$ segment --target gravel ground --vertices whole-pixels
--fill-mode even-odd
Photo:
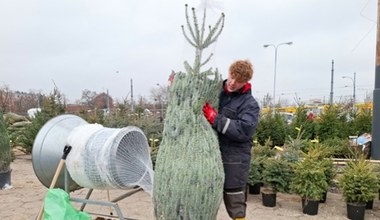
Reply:
[[[11,220],[35,219],[42,204],[42,201],[46,194],[47,190],[39,181],[35,175],[32,166],[31,155],[27,155],[17,152],[15,161],[11,163],[12,173],[12,188],[5,190],[0,190],[0,219]],[[283,194],[279,193],[277,197],[277,203],[276,207],[271,208],[262,206],[261,195],[248,195],[247,206],[247,219],[261,219],[265,220],[280,219],[310,219],[314,220],[337,219],[347,219],[346,214],[346,205],[339,193],[333,193],[329,192],[327,196],[327,202],[320,204],[318,214],[314,216],[309,216],[302,213],[301,206],[301,199],[296,195]],[[153,220],[153,206],[151,201],[151,197],[147,192],[140,191],[118,202],[117,204],[126,218],[145,220]],[[366,210],[365,219],[370,220],[380,219],[380,202],[377,197],[372,210]],[[85,211],[90,212],[94,212],[103,214],[116,213],[115,210],[110,210],[110,207],[94,205],[87,205]],[[90,198],[91,200],[100,201],[107,201],[107,191],[103,190],[94,190]],[[73,198],[84,198],[89,189],[81,189],[69,194]],[[226,220],[231,219],[227,216],[223,203],[218,213],[217,220]],[[110,195],[111,199],[124,194],[129,191],[123,190],[111,190]],[[81,204],[72,202],[73,206],[79,209]],[[92,215],[94,220],[98,215]]]

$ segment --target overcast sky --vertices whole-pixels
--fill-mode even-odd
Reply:
[[[40,92],[50,94],[55,84],[71,103],[80,99],[83,90],[87,89],[99,93],[109,91],[110,95],[120,100],[130,95],[132,78],[134,97],[143,96],[149,99],[151,89],[159,85],[166,85],[171,70],[184,71],[183,61],[187,60],[192,64],[194,57],[194,49],[189,46],[183,36],[180,26],[185,24],[185,3],[200,9],[201,0],[66,0],[62,1],[36,0],[0,0],[0,86],[7,85],[11,90]],[[254,96],[260,100],[266,94],[273,95],[274,57],[275,51],[273,47],[264,48],[263,44],[276,44],[292,41],[293,45],[278,46],[276,100],[286,98],[292,101],[296,95],[302,100],[317,99],[329,99],[331,80],[331,61],[335,60],[334,95],[335,100],[351,95],[353,83],[350,79],[343,79],[342,75],[352,77],[356,71],[357,100],[362,100],[366,94],[372,95],[374,86],[377,7],[377,0],[227,0],[211,2],[214,7],[208,9],[208,17],[207,24],[213,25],[221,12],[225,13],[225,27],[217,42],[205,51],[205,58],[211,51],[215,54],[209,65],[219,69],[225,79],[229,65],[237,59],[249,59],[254,64],[255,74],[252,80]]]

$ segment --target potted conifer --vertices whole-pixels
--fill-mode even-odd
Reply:
[[[262,175],[261,177],[262,169],[262,162],[260,162],[264,159],[261,157],[255,157],[254,159],[253,157],[250,163],[250,166],[248,179],[249,193],[252,194],[260,194],[260,190],[262,182]]]
[[[339,186],[342,192],[342,195],[347,204],[347,217],[350,219],[364,219],[366,203],[371,200],[375,198],[378,192],[379,188],[379,181],[377,176],[374,170],[374,165],[361,156],[360,158],[347,162],[347,164],[343,171],[343,173],[338,180],[339,182]]]
[[[302,202],[302,209],[304,214],[313,215],[318,214],[319,203],[323,195],[327,190],[328,184],[325,173],[325,167],[322,161],[318,160],[316,155],[316,151],[312,149],[306,155],[305,153],[304,159],[294,164],[294,172],[291,185],[292,192],[293,192],[301,196]]]
[[[334,169],[333,160],[330,158],[325,158],[321,160],[320,159],[320,164],[324,170],[324,172],[328,186],[326,189],[326,191],[322,193],[322,196],[320,202],[322,203],[326,202],[327,197],[327,193],[329,189],[329,188],[333,183],[333,181],[336,175],[336,170]]]
[[[314,157],[314,161],[315,160],[319,163],[318,166],[322,166],[321,167],[324,171],[324,172],[328,186],[324,192],[323,191],[322,196],[320,202],[323,203],[326,201],[328,189],[331,186],[336,175],[336,170],[334,169],[333,160],[331,159],[332,155],[332,150],[328,147],[322,144],[321,145],[317,139],[315,139],[311,141],[311,145],[309,147],[309,152],[310,156]]]
[[[289,184],[292,177],[292,169],[290,163],[282,159],[270,157],[271,158],[265,158],[263,165],[262,179],[264,186],[261,191],[262,195],[262,201],[264,206],[268,207],[272,207],[276,206],[276,200],[277,192],[289,192]]]
[[[10,186],[11,184],[11,173],[10,164],[13,158],[12,157],[12,149],[10,143],[9,135],[8,135],[5,122],[3,117],[3,113],[1,109],[0,110],[0,161],[0,189],[2,189]]]
[[[379,189],[378,193],[379,193],[378,199],[380,200],[380,164],[375,164],[374,166],[374,170],[378,178],[379,182]]]
[[[255,145],[252,148],[252,158],[251,162],[250,167],[248,182],[249,190],[251,194],[260,194],[260,189],[263,184],[262,178],[263,164],[266,158],[272,157],[276,154],[275,150],[271,148],[272,142],[270,138],[268,138],[265,142],[264,146],[258,144],[257,140],[254,141]]]

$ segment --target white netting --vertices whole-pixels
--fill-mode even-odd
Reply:
[[[66,160],[66,166],[73,180],[79,185],[87,188],[100,189],[112,189],[110,188],[124,189],[139,186],[151,194],[152,189],[153,172],[148,143],[146,137],[139,128],[131,126],[121,129],[107,128],[94,124],[76,127],[68,138],[68,144],[73,147]]]

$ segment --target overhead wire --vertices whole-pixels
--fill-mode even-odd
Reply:
[[[351,52],[355,51],[357,47],[361,44],[363,40],[367,38],[367,37],[371,32],[373,30],[377,23],[376,21],[366,16],[363,12],[364,10],[368,5],[371,0],[368,0],[367,2],[362,8],[359,14],[360,14],[360,16],[373,23],[372,25],[369,29],[364,35],[358,42],[351,50]]]

